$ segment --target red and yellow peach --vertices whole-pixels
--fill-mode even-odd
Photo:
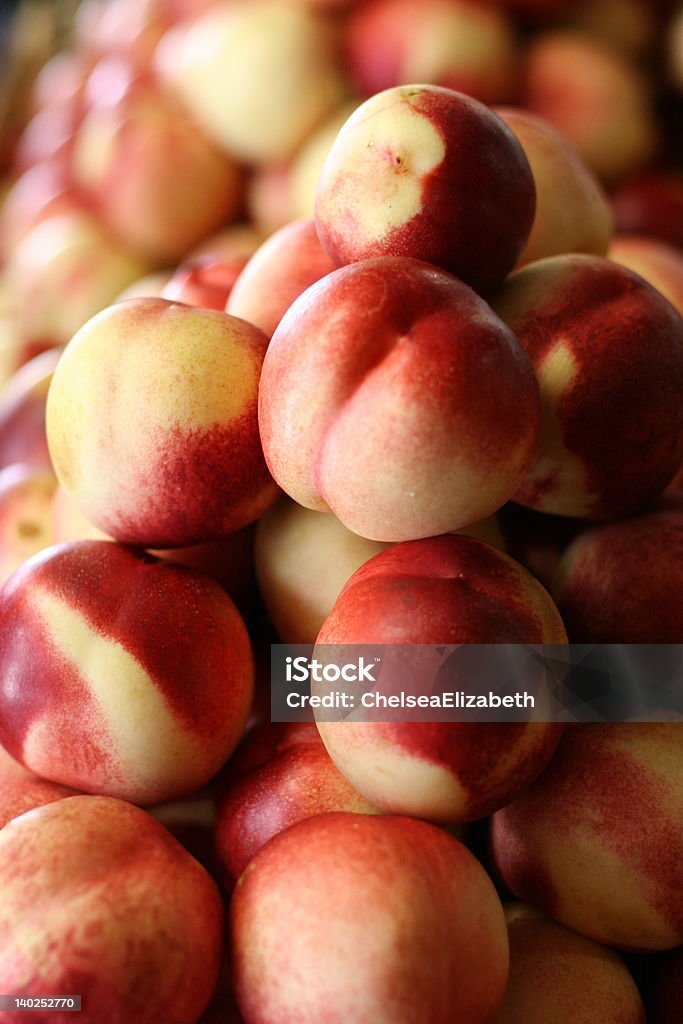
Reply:
[[[245,742],[246,748],[256,744],[261,762],[231,779],[223,787],[218,799],[215,838],[216,856],[226,882],[230,884],[237,880],[251,859],[268,840],[297,822],[327,812],[375,813],[375,808],[355,791],[336,767],[326,752],[314,723],[280,726],[266,724],[249,734]],[[248,749],[242,758],[249,758]]]
[[[581,1024],[646,1024],[645,1010],[635,982],[618,954],[544,917],[533,909],[520,904],[506,904],[505,908],[510,948],[510,976],[503,1004],[494,1019],[495,1024]]]
[[[248,634],[233,603],[217,584],[197,572],[161,563],[152,557],[106,541],[84,541],[50,548],[23,564],[0,591],[0,741],[12,756],[44,778],[86,791],[148,804],[181,797],[198,789],[219,770],[242,736],[253,691],[253,664]]]
[[[53,463],[60,482],[89,521],[117,540],[146,547],[180,547],[222,538],[257,518],[275,499],[277,490],[266,469],[259,437],[257,417],[257,387],[267,339],[256,327],[217,311],[176,304],[160,299],[140,299],[117,303],[84,325],[65,350],[54,375],[47,402],[47,434]]]
[[[175,302],[179,302],[198,307],[224,311],[230,294],[248,259],[239,257],[231,261],[219,260],[208,258],[193,260],[180,265],[160,291],[160,297]]]
[[[318,635],[318,644],[534,644],[567,642],[558,611],[542,586],[512,559],[481,541],[461,536],[435,538],[398,545],[372,558],[350,578]],[[479,819],[510,800],[545,768],[557,744],[562,727],[542,721],[542,711],[527,721],[478,723],[451,721],[355,721],[352,716],[342,721],[318,721],[319,731],[331,757],[353,786],[374,805],[390,813],[408,814],[445,823]]]
[[[266,353],[259,392],[259,420],[266,459],[276,481],[300,504],[319,511],[331,511],[351,530],[373,540],[399,541],[457,530],[490,516],[511,496],[532,461],[537,441],[537,384],[516,339],[478,296],[450,274],[421,262],[401,257],[386,257],[354,263],[327,276],[302,294],[283,317]]]
[[[549,768],[524,793],[493,816],[491,839],[494,863],[505,885],[515,894],[564,925],[607,945],[646,951],[670,949],[683,944],[683,906],[680,887],[680,865],[683,854],[683,731],[678,723],[651,723],[574,725],[566,730]]]
[[[78,994],[83,998],[79,1019],[85,1024],[100,1024],[104,1020],[125,1020],[133,1024],[158,1024],[162,1019],[194,1024],[210,1000],[221,963],[223,910],[218,888],[204,869],[189,856],[163,827],[143,811],[121,801],[102,797],[74,796],[35,809],[10,822],[0,832],[0,944],[4,950],[0,970],[0,988],[23,997]],[[67,1014],[33,1008],[27,1015],[38,1024]],[[15,1022],[22,1014],[7,1011],[4,1019]]]
[[[534,365],[541,392],[541,437],[534,464],[515,496],[515,501],[540,511],[585,518],[610,519],[640,510],[667,486],[683,458],[683,319],[669,302],[641,278],[614,262],[588,255],[565,255],[542,260],[524,267],[509,278],[491,304],[514,332]]]
[[[607,198],[598,181],[581,159],[575,148],[544,119],[520,108],[500,108],[495,111],[514,133],[523,147],[533,174],[536,191],[536,209],[532,230],[517,265],[522,265],[550,256],[566,253],[584,252],[602,256],[606,254],[612,227],[612,217]]]
[[[433,826],[406,818],[336,813],[315,816],[290,827],[266,844],[250,863],[237,884],[232,904],[233,971],[239,1007],[246,1022],[315,1024],[325,1018],[330,1024],[408,1024],[414,1020],[434,1024],[488,1024],[503,998],[508,968],[507,938],[501,906],[491,882],[475,858],[461,844]]]
[[[553,591],[572,641],[577,643],[678,644],[683,643],[683,495],[680,491],[664,495],[655,508],[639,516],[595,527],[581,534],[567,549],[559,566]]]
[[[453,90],[427,85],[407,85],[385,90],[361,104],[339,132],[322,170],[316,198],[316,226],[324,249],[338,265],[378,256],[408,256],[442,266],[483,294],[498,285],[519,259],[532,225],[535,202],[534,180],[522,147],[507,126],[483,104]]]
[[[225,305],[226,312],[253,323],[271,337],[288,308],[310,286],[336,268],[321,246],[312,219],[290,223],[270,236],[253,255],[235,282]]]
[[[257,526],[255,550],[256,571],[260,590],[270,617],[283,643],[313,644],[320,629],[348,578],[370,558],[387,547],[387,543],[365,539],[350,531],[333,515],[307,509],[285,498],[280,501],[262,517]]]

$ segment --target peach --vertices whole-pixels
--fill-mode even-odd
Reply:
[[[329,23],[282,0],[264,0],[258,3],[216,5],[187,26],[179,25],[163,39],[157,55],[161,73],[211,138],[240,161],[261,165],[288,159],[308,135],[345,94],[334,34]],[[239,97],[239,102],[226,102],[226,97]]]
[[[84,541],[53,547],[27,561],[10,579],[0,593],[0,741],[12,756],[44,778],[79,789],[148,804],[177,798],[195,791],[217,772],[239,741],[246,722],[253,690],[253,664],[248,634],[233,603],[217,584],[195,571],[161,563],[152,557],[106,541]]]
[[[683,249],[683,174],[676,171],[652,171],[630,180],[619,187],[611,196],[617,232],[651,236]]]
[[[238,213],[242,196],[242,175],[236,164],[209,143],[185,109],[150,78],[135,79],[121,95],[108,93],[90,107],[77,132],[74,153],[74,178],[98,211],[104,223],[123,244],[144,259],[162,265],[180,260],[187,250]]]
[[[493,816],[491,838],[494,863],[505,885],[518,897],[532,904],[562,924],[606,945],[644,951],[665,950],[683,944],[683,907],[680,888],[680,865],[683,854],[683,731],[678,723],[649,723],[578,724],[568,728],[549,767],[526,792]]]
[[[613,239],[608,252],[609,258],[637,273],[646,280],[675,306],[679,313],[683,316],[683,252],[671,245],[654,238],[635,235],[618,235]]]
[[[481,541],[461,536],[435,538],[398,545],[372,558],[350,578],[318,635],[317,644],[527,644],[567,642],[558,610],[542,586],[512,559]],[[354,787],[374,805],[390,813],[408,814],[446,823],[474,820],[505,804],[544,769],[557,744],[562,727],[536,720],[498,723],[379,721],[318,721],[319,732],[334,762]]]
[[[253,323],[271,337],[288,308],[307,288],[335,269],[334,264],[322,249],[312,219],[291,223],[270,236],[253,255],[235,282],[225,305],[226,312]]]
[[[515,496],[515,501],[540,511],[593,519],[615,518],[638,510],[665,488],[683,459],[683,320],[670,303],[645,281],[622,266],[594,255],[563,255],[539,261],[513,273],[492,302],[493,308],[515,333],[534,365],[541,390],[541,438],[535,462]]]
[[[53,377],[47,404],[47,437],[56,473],[68,494],[90,522],[117,540],[146,547],[180,547],[219,539],[254,520],[274,501],[278,491],[265,466],[257,423],[257,386],[267,339],[256,327],[218,311],[195,308],[158,299],[138,299],[117,303],[84,325],[65,350]]]
[[[236,281],[247,263],[247,259],[239,257],[231,261],[208,259],[189,261],[178,267],[161,291],[161,297],[174,302],[179,302],[198,307],[223,311]]]
[[[495,1019],[495,1024],[592,1024],[646,1024],[645,1010],[635,982],[618,954],[546,918],[529,908],[519,904],[508,904],[505,908],[510,948],[510,977],[503,1004]]]
[[[376,813],[374,807],[354,790],[335,766],[324,748],[314,722],[279,729],[268,724],[262,727],[270,744],[270,757],[223,786],[218,798],[215,838],[216,856],[228,887],[236,881],[253,857],[269,839],[297,822],[321,813],[339,811],[359,813]],[[262,756],[264,739],[258,729],[246,738],[245,746],[256,743]]]
[[[604,256],[607,252],[612,226],[612,216],[607,198],[596,178],[583,162],[573,145],[542,118],[518,108],[498,108],[495,112],[515,134],[525,151],[534,179],[536,191],[536,211],[530,235],[517,265],[521,265],[561,253],[583,252]]]
[[[215,883],[159,823],[141,810],[118,800],[102,797],[76,796],[38,808],[15,819],[0,831],[0,940],[3,950],[0,985],[3,991],[27,997],[78,993],[83,999],[78,1019],[87,1024],[124,1019],[132,1024],[158,1024],[161,1020],[194,1024],[207,1005],[218,977],[222,951],[223,906]],[[67,1014],[33,1009],[28,1015],[35,1024],[43,1024]],[[25,1011],[2,1014],[9,1023],[27,1015]]]
[[[373,540],[397,541],[457,530],[491,515],[511,496],[532,461],[537,441],[537,386],[527,360],[514,337],[480,298],[454,277],[439,269],[404,257],[385,257],[355,263],[330,274],[302,294],[284,315],[266,353],[259,394],[259,417],[265,456],[275,479],[300,504],[319,511],[331,511],[351,530]]]
[[[652,159],[658,143],[656,122],[646,82],[636,64],[621,53],[580,32],[564,30],[538,35],[530,44],[523,67],[522,103],[532,111],[548,120],[571,141],[590,168],[603,179],[613,182],[637,171]]]
[[[596,527],[583,533],[569,546],[559,566],[554,592],[571,640],[580,643],[683,644],[683,620],[681,616],[683,601],[683,492],[673,492],[664,496],[654,509],[636,517]]]
[[[75,795],[77,791],[52,783],[40,778],[15,761],[0,745],[0,830],[11,820],[36,807]]]
[[[260,850],[239,880],[232,902],[233,971],[239,1007],[247,1024],[316,1023],[324,1019],[329,1024],[405,1024],[419,1021],[434,1024],[487,1024],[502,1001],[508,970],[507,936],[501,907],[492,884],[478,862],[460,843],[429,824],[405,818],[333,813],[307,819],[282,832]]]
[[[339,593],[350,576],[371,557],[388,547],[386,543],[365,539],[347,529],[335,516],[307,509],[287,499],[282,499],[262,517],[257,527],[255,551],[256,569],[259,587],[271,619],[282,643],[313,643],[325,619],[332,609]]]
[[[45,407],[47,395],[53,372],[61,355],[61,349],[52,349],[35,357],[20,368],[10,379],[0,394],[0,469],[18,462],[51,470],[45,430]]]
[[[43,469],[19,464],[0,469],[0,586],[27,559],[53,543],[51,524],[52,500],[56,484],[53,474]]]
[[[347,580],[363,564],[388,546],[386,542],[371,541],[351,532],[334,515],[309,510],[285,498],[264,514],[257,526],[255,552],[256,569],[260,589],[269,614],[283,643],[312,644]],[[496,518],[492,517],[462,531],[502,548],[503,540]]]
[[[499,284],[519,258],[532,226],[535,203],[534,180],[522,147],[507,126],[481,103],[453,90],[427,85],[408,85],[389,89],[363,102],[338,133],[321,173],[316,200],[316,226],[324,249],[338,265],[377,256],[408,256],[434,263],[455,274],[478,291],[485,292]]]
[[[95,218],[83,210],[52,216],[32,228],[15,249],[7,265],[8,280],[16,298],[19,330],[25,339],[45,347],[65,344],[87,320],[106,306],[128,285],[144,274],[146,266],[110,238]]]
[[[484,103],[500,103],[514,95],[517,67],[517,47],[512,25],[503,11],[468,0],[423,0],[419,10],[411,0],[370,0],[352,13],[347,28],[347,63],[353,79],[365,96],[409,82],[427,82],[463,92]]]

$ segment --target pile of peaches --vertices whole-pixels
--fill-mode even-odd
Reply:
[[[78,9],[69,45],[49,60],[5,120],[0,153],[0,1024],[67,1024],[74,1012],[44,1005],[52,996],[81,996],[83,1024],[677,1024],[683,1020],[683,723],[665,709],[646,720],[596,724],[339,721],[270,722],[270,644],[683,644],[683,12],[660,0],[86,0]]]

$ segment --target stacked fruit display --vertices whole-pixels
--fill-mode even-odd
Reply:
[[[67,1022],[71,1013],[38,1002],[78,994],[87,1024],[673,1024],[683,1013],[683,724],[666,720],[566,726],[550,722],[270,722],[267,707],[269,643],[448,644],[683,643],[683,184],[675,132],[683,70],[680,19],[666,2],[543,0],[90,0],[79,9],[70,46],[45,65],[27,97],[32,116],[0,149],[7,154],[0,222],[0,989],[0,1022]]]

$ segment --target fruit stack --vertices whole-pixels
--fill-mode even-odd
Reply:
[[[68,45],[46,62],[5,122],[0,156],[0,1023],[70,1022],[78,996],[84,1024],[681,1024],[683,1005],[683,724],[660,712],[650,720],[562,726],[554,722],[269,721],[269,644],[683,644],[683,14],[662,0],[90,0],[79,6]]]

